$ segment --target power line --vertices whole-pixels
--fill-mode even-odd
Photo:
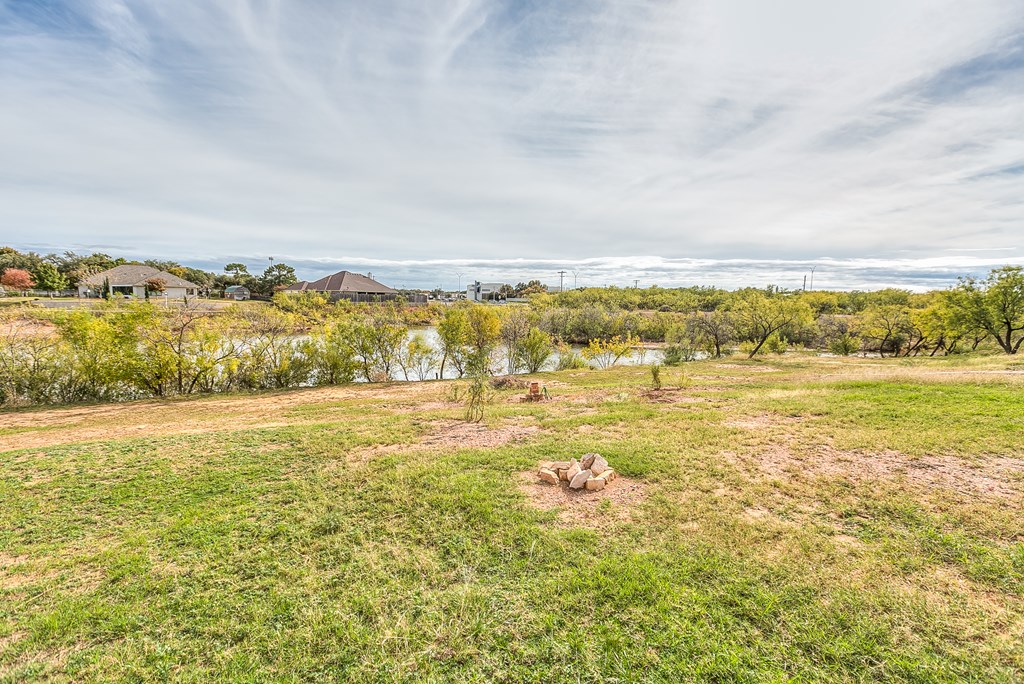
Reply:
[[[564,292],[563,282],[564,280],[564,276],[567,272],[564,270],[562,270],[558,272],[558,273],[560,277],[560,281],[559,292],[560,293]]]

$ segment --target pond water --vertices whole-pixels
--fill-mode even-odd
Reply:
[[[660,363],[665,359],[663,350],[656,348],[644,348],[620,359],[617,365],[640,365]],[[411,328],[408,336],[410,340],[417,335],[421,335],[429,345],[438,351],[442,346],[435,326]],[[503,347],[499,347],[496,353],[495,361],[498,369],[498,374],[506,374],[508,369],[508,358]],[[541,370],[554,370],[559,362],[560,356],[557,349]],[[445,369],[443,379],[454,379],[459,377],[456,369],[449,362]],[[440,369],[435,366],[431,371],[428,379],[436,379]],[[584,347],[580,345],[572,345],[571,350],[578,355]],[[414,373],[410,372],[409,381],[417,380]],[[404,379],[399,371],[399,379]]]

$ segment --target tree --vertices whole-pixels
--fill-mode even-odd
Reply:
[[[749,354],[749,358],[754,358],[771,336],[811,323],[812,319],[811,310],[807,304],[795,298],[778,294],[767,294],[763,291],[751,289],[738,292],[731,308],[732,317],[739,334],[754,345]]]
[[[728,311],[714,311],[712,312],[696,312],[687,317],[686,326],[689,331],[695,347],[716,358],[722,357],[724,347],[732,341],[735,332],[732,317]]]
[[[506,351],[507,367],[507,372],[512,375],[518,370],[521,360],[520,348],[531,327],[529,312],[523,308],[517,307],[506,311],[501,321],[500,335]]]
[[[269,296],[273,294],[276,290],[281,289],[296,282],[297,278],[294,269],[286,264],[282,263],[277,263],[268,267],[259,278],[256,282],[255,287],[256,291],[264,295]]]
[[[54,264],[47,262],[42,262],[33,273],[36,284],[39,289],[46,290],[52,292],[65,290],[68,286],[68,280],[57,268]]]
[[[466,368],[471,380],[467,393],[466,421],[479,422],[483,417],[483,405],[486,398],[487,378],[494,373],[491,365],[492,353],[500,338],[501,324],[499,317],[492,308],[480,304],[467,309],[468,331],[468,351],[466,359]]]
[[[640,348],[640,339],[628,334],[624,337],[616,335],[608,340],[592,339],[586,348],[582,350],[583,356],[588,360],[595,362],[599,368],[608,368],[615,365],[624,357],[634,352]]]
[[[155,277],[151,277],[145,281],[145,290],[147,298],[152,293],[160,294],[166,291],[166,282],[163,278]]]
[[[442,319],[438,322],[437,331],[441,348],[441,356],[439,372],[443,379],[446,366],[449,362],[455,367],[460,379],[465,373],[465,360],[468,352],[469,336],[469,322],[465,306],[455,306],[445,309]]]
[[[406,380],[408,380],[410,371],[414,373],[419,381],[425,380],[429,378],[437,359],[438,353],[427,341],[423,333],[417,333],[411,337],[406,344],[400,359],[400,363]]]
[[[908,340],[912,332],[910,328],[911,321],[909,308],[902,304],[871,304],[860,317],[858,324],[859,335],[867,340],[876,340],[880,356],[884,357],[887,352],[891,352],[893,356],[898,356],[904,345]]]
[[[1016,354],[1024,341],[1024,276],[1024,268],[1017,266],[1006,266],[991,271],[985,279],[980,281],[974,278],[963,279],[947,296],[947,303],[969,326],[983,330],[993,337],[1006,354]]]
[[[234,262],[226,265],[225,264],[224,271],[235,279],[239,279],[250,275],[247,269],[247,266],[241,263]]]
[[[0,285],[2,285],[7,289],[18,291],[26,291],[30,289],[35,285],[35,281],[29,271],[18,268],[7,268],[0,276]]]
[[[532,374],[540,371],[555,351],[550,336],[536,327],[532,327],[516,350],[519,356],[519,366],[525,368],[527,372]]]

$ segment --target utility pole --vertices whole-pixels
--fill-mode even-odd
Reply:
[[[813,282],[814,272],[816,267],[812,267],[810,275],[810,287],[813,292]]]
[[[806,292],[807,286],[807,276],[806,273],[803,277],[803,285],[802,290]]]
[[[639,279],[634,279],[634,289],[638,289],[638,285]]]
[[[566,273],[566,271],[561,269],[558,273],[560,277],[560,280],[559,293],[562,293],[564,290],[563,286],[564,276]]]
[[[456,272],[456,273],[458,277],[458,291],[461,291],[461,277],[465,274],[461,272]]]
[[[572,271],[574,278],[574,290],[577,289],[577,280],[579,272],[578,270],[574,269]]]

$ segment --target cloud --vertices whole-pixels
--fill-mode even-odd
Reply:
[[[589,258],[654,254],[670,263],[715,264],[707,271],[673,269],[674,277],[712,278],[719,264],[839,261],[845,264],[892,263],[978,249],[1023,246],[1024,198],[1018,189],[1024,137],[1024,6],[1013,0],[822,3],[815,0],[555,3],[454,0],[413,5],[396,2],[81,0],[54,2],[0,2],[0,153],[0,242],[57,250],[101,243],[131,245],[137,254],[218,263],[242,255],[289,255],[299,263],[332,256],[335,263],[503,260],[510,257],[573,265]],[[886,280],[918,278],[890,265]]]

